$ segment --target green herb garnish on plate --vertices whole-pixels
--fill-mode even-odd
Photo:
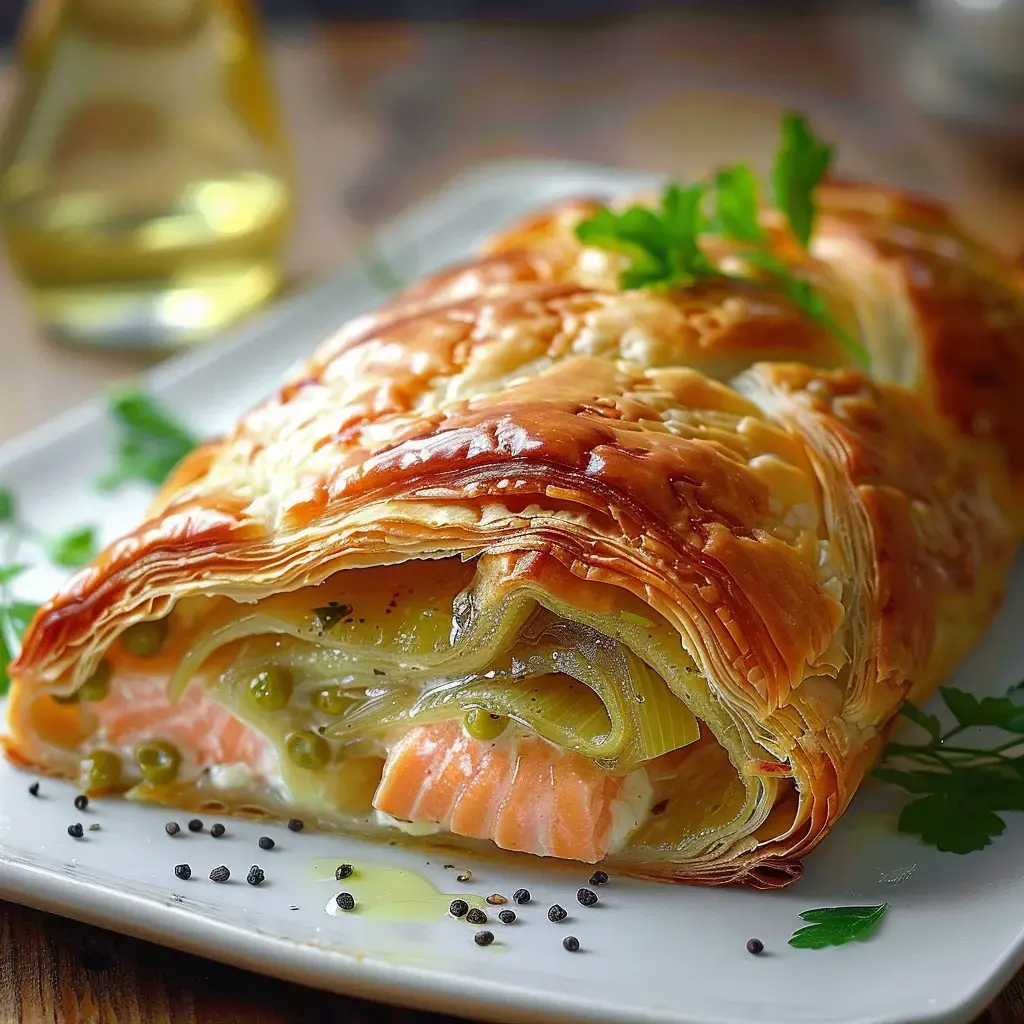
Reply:
[[[656,207],[634,206],[619,213],[604,207],[576,226],[576,236],[584,244],[617,252],[630,259],[619,281],[624,289],[687,287],[702,281],[718,279],[773,286],[796,306],[840,340],[857,363],[866,367],[870,359],[862,343],[839,325],[829,312],[825,300],[809,280],[795,273],[768,247],[768,237],[758,218],[761,205],[757,177],[748,166],[738,164],[719,171],[710,180],[687,186],[669,182]],[[782,143],[771,175],[775,202],[799,245],[808,247],[816,217],[815,190],[827,171],[833,155],[832,148],[817,139],[804,117],[788,114],[782,122]],[[704,252],[704,239],[723,238],[736,244],[735,255],[760,274],[759,278],[724,271]]]
[[[49,558],[55,565],[66,568],[76,568],[86,564],[95,556],[98,547],[95,527],[86,525],[73,528],[63,532],[41,538]]]
[[[789,945],[802,949],[820,949],[832,946],[839,946],[854,941],[867,939],[875,930],[888,909],[888,902],[875,906],[853,906],[815,909],[803,912],[798,916],[809,924],[797,930],[789,940]]]
[[[964,854],[982,849],[1005,830],[1004,812],[1024,809],[1024,707],[1008,696],[979,698],[956,688],[940,686],[939,693],[957,723],[944,731],[938,717],[907,703],[900,712],[920,727],[928,738],[919,743],[890,742],[882,766],[873,773],[879,779],[897,785],[918,797],[903,808],[897,825],[900,831],[918,835],[923,842],[945,852]],[[977,726],[1000,730],[1005,735],[971,745],[963,740],[962,733]]]
[[[16,498],[10,489],[0,489],[0,535],[4,540],[5,562],[0,565],[0,696],[6,693],[10,684],[7,667],[20,651],[21,638],[39,606],[28,602],[14,600],[11,593],[11,584],[31,566],[16,559],[23,544],[28,543],[43,551],[54,564],[66,568],[75,568],[88,562],[96,552],[96,529],[91,526],[81,526],[53,535],[45,535],[20,519]]]
[[[10,600],[9,583],[27,569],[24,565],[13,564],[0,566],[0,696],[6,695],[10,682],[8,671],[9,664],[19,654],[21,638],[39,606],[25,602]]]

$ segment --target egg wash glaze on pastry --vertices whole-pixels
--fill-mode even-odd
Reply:
[[[612,865],[621,872],[668,881],[777,887],[799,876],[801,859],[827,834],[878,757],[902,701],[926,696],[976,641],[996,609],[1022,527],[1024,308],[1019,270],[968,238],[939,204],[883,188],[837,184],[822,188],[812,249],[798,250],[763,212],[775,254],[813,281],[834,320],[869,350],[871,373],[856,369],[837,338],[767,282],[709,279],[684,287],[622,291],[622,256],[580,244],[574,230],[598,205],[580,200],[537,213],[491,240],[477,259],[429,278],[340,330],[227,435],[192,452],[165,484],[146,521],[70,580],[33,621],[12,674],[10,757],[42,770],[80,778],[84,787],[172,805],[304,819],[359,834],[431,833],[453,843]]]

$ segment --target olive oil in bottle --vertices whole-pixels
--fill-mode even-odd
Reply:
[[[281,285],[281,252],[291,217],[291,195],[286,154],[271,96],[254,14],[247,0],[42,0],[31,9],[18,47],[22,81],[0,150],[0,221],[11,260],[28,288],[37,314],[50,334],[64,340],[103,346],[164,347],[191,343],[212,334],[270,299]]]

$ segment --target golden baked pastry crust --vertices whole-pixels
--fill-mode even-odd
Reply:
[[[594,204],[574,201],[530,217],[490,241],[479,258],[431,277],[338,331],[229,434],[194,451],[167,481],[145,522],[76,575],[35,618],[13,670],[13,753],[46,767],[24,711],[37,688],[80,682],[122,629],[191,595],[223,594],[246,602],[320,582],[342,569],[448,554],[498,554],[568,605],[627,590],[674,627],[727,720],[773,756],[746,756],[747,738],[727,746],[737,772],[771,779],[752,842],[695,863],[648,857],[622,866],[641,875],[700,883],[784,884],[840,815],[876,759],[902,700],[925,697],[979,637],[994,612],[1020,538],[1024,455],[1024,308],[1019,271],[962,234],[939,204],[889,190],[836,183],[822,190],[812,258],[793,250],[779,231],[775,251],[816,281],[836,319],[862,339],[871,356],[871,376],[854,368],[838,340],[768,287],[715,282],[687,289],[624,292],[618,288],[619,257],[579,245],[572,229]]]

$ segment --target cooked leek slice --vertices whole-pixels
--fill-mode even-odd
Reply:
[[[642,763],[695,741],[699,736],[699,724],[683,702],[676,698],[657,674],[625,647],[579,624],[549,621],[539,636],[521,642],[487,672],[436,681],[421,692],[391,685],[369,689],[366,698],[326,731],[334,737],[384,733],[398,726],[461,717],[466,711],[477,708],[508,717],[558,745],[595,759],[610,770],[627,771]]]
[[[461,717],[474,708],[509,718],[558,745],[593,759],[609,770],[624,771],[697,740],[700,732],[696,718],[655,671],[622,642],[590,624],[570,620],[564,608],[540,608],[544,596],[532,583],[511,587],[493,573],[477,573],[459,561],[419,562],[415,578],[409,570],[401,588],[386,568],[346,571],[318,587],[270,597],[253,606],[221,605],[206,619],[170,682],[171,697],[177,697],[216,650],[232,662],[219,676],[219,696],[276,743],[289,731],[307,728],[317,713],[326,736],[347,742],[364,737],[380,737],[414,723]],[[241,695],[252,676],[272,664],[288,669],[296,691],[290,705],[271,715],[258,714]],[[326,684],[345,689],[344,707],[337,716],[312,708],[313,687]]]

